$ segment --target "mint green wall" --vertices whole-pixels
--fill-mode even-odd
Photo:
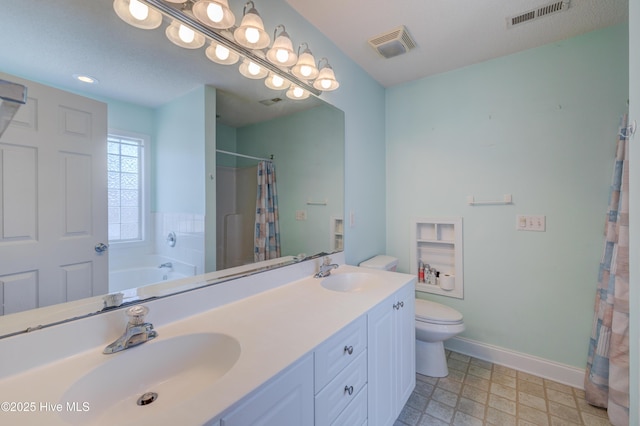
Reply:
[[[236,143],[236,129],[232,127],[218,123],[216,127],[216,148],[222,150],[230,152],[237,152]],[[231,167],[235,167],[237,162],[237,157],[224,154],[217,154],[217,165]]]
[[[205,106],[205,87],[201,87],[157,109],[156,156],[156,172],[152,179],[156,182],[156,203],[152,211],[165,212],[205,214],[205,182],[203,178],[205,174],[205,120],[204,116]]]
[[[153,139],[155,134],[155,110],[151,108],[111,99],[102,100],[108,104],[108,124],[109,128],[128,131],[148,135]]]
[[[465,337],[584,369],[603,239],[602,234],[614,157],[615,137],[620,115],[627,110],[628,84],[627,25],[622,25],[387,89],[387,252],[400,258],[399,270],[409,271],[410,221],[413,217],[463,216],[464,235],[464,300],[424,294],[419,295],[451,306],[464,313],[466,328]],[[516,214],[546,215],[546,233],[515,231]],[[468,206],[465,200],[470,194],[480,200],[501,199],[503,194],[513,194],[514,206]]]
[[[284,255],[295,255],[299,253],[313,254],[325,251],[330,251],[329,228],[331,216],[339,217],[343,216],[344,196],[343,184],[344,178],[344,117],[343,112],[330,106],[321,106],[277,119],[237,129],[237,151],[249,155],[266,158],[273,154],[278,182],[278,195],[282,250]],[[306,210],[308,219],[300,222],[294,218],[296,210]],[[305,204],[309,199],[316,201],[328,200],[327,206]]]
[[[345,229],[345,257],[347,263],[354,264],[385,251],[386,202],[385,195],[385,90],[327,38],[287,5],[285,0],[272,0],[267,7],[260,7],[259,10],[264,22],[272,24],[285,23],[287,31],[296,44],[307,41],[316,59],[328,58],[340,83],[340,87],[336,92],[322,93],[321,98],[345,112],[345,212],[354,214],[354,223],[351,228],[348,223]]]
[[[640,359],[640,269],[640,248],[638,244],[640,240],[640,190],[635,183],[640,182],[640,149],[638,145],[640,131],[636,129],[636,135],[630,140],[629,147],[630,181],[630,318],[630,425],[640,425],[640,371],[639,367]],[[629,77],[630,107],[629,115],[630,121],[640,122],[640,0],[629,0]]]

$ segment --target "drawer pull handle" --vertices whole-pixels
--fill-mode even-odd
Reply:
[[[395,304],[393,304],[393,309],[398,310],[399,308],[397,303]]]
[[[402,309],[404,306],[404,302],[402,301],[400,301],[399,304]]]
[[[352,394],[354,390],[353,386],[345,386],[344,391],[346,393],[348,393],[348,395],[352,395]]]
[[[345,346],[344,348],[344,352],[349,354],[350,356],[353,352],[353,346]]]

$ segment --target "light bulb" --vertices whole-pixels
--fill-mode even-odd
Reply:
[[[304,76],[306,77],[312,74],[312,68],[308,65],[302,65],[300,68],[300,73]]]
[[[257,75],[259,74],[261,70],[260,66],[252,62],[250,62],[247,69],[250,74],[253,75]]]
[[[301,97],[304,93],[304,91],[303,89],[299,87],[295,87],[293,90],[293,95],[297,98]]]
[[[222,21],[223,17],[224,17],[224,13],[221,5],[217,3],[210,3],[207,7],[207,15],[211,21],[218,23],[218,22]]]
[[[250,27],[245,30],[245,36],[248,42],[251,43],[255,43],[259,41],[260,35],[259,31],[256,28]]]
[[[327,89],[330,88],[332,83],[331,80],[327,79],[322,79],[320,82],[321,86],[323,89]]]
[[[287,50],[283,49],[278,49],[276,52],[276,58],[280,63],[284,63],[288,61],[289,57],[289,53]]]
[[[178,33],[179,37],[183,42],[188,43],[192,43],[195,38],[195,32],[191,29],[181,24],[180,25]]]
[[[149,10],[148,6],[142,3],[138,0],[130,0],[129,5],[129,12],[135,19],[140,20],[145,20],[149,14]]]
[[[274,74],[271,81],[273,86],[278,87],[282,87],[284,83],[284,79],[283,78],[279,76]]]
[[[226,60],[229,58],[230,54],[230,50],[224,46],[218,44],[215,49],[215,56],[221,60]]]

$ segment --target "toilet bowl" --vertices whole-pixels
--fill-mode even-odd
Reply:
[[[448,370],[443,342],[465,330],[462,314],[454,309],[438,303],[421,299],[415,299],[416,352],[416,372],[423,375],[434,377],[444,377],[448,375]],[[384,255],[378,255],[359,264],[360,267],[391,271],[395,271],[398,263],[398,258]]]
[[[423,375],[434,377],[444,377],[448,375],[448,370],[443,342],[465,330],[462,314],[454,309],[438,303],[421,299],[416,299],[415,304],[416,320],[416,372]]]

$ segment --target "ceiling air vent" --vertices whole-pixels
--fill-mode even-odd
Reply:
[[[415,43],[404,26],[401,26],[387,32],[376,36],[369,39],[368,42],[376,51],[380,55],[385,58],[389,58],[403,54],[416,47]]]
[[[279,102],[283,101],[283,99],[278,97],[274,98],[261,100],[258,102],[266,106],[270,106]]]
[[[570,0],[561,0],[541,6],[535,9],[519,14],[519,15],[507,18],[507,26],[510,28],[526,22],[530,22],[537,19],[556,13],[568,10],[570,4]]]

